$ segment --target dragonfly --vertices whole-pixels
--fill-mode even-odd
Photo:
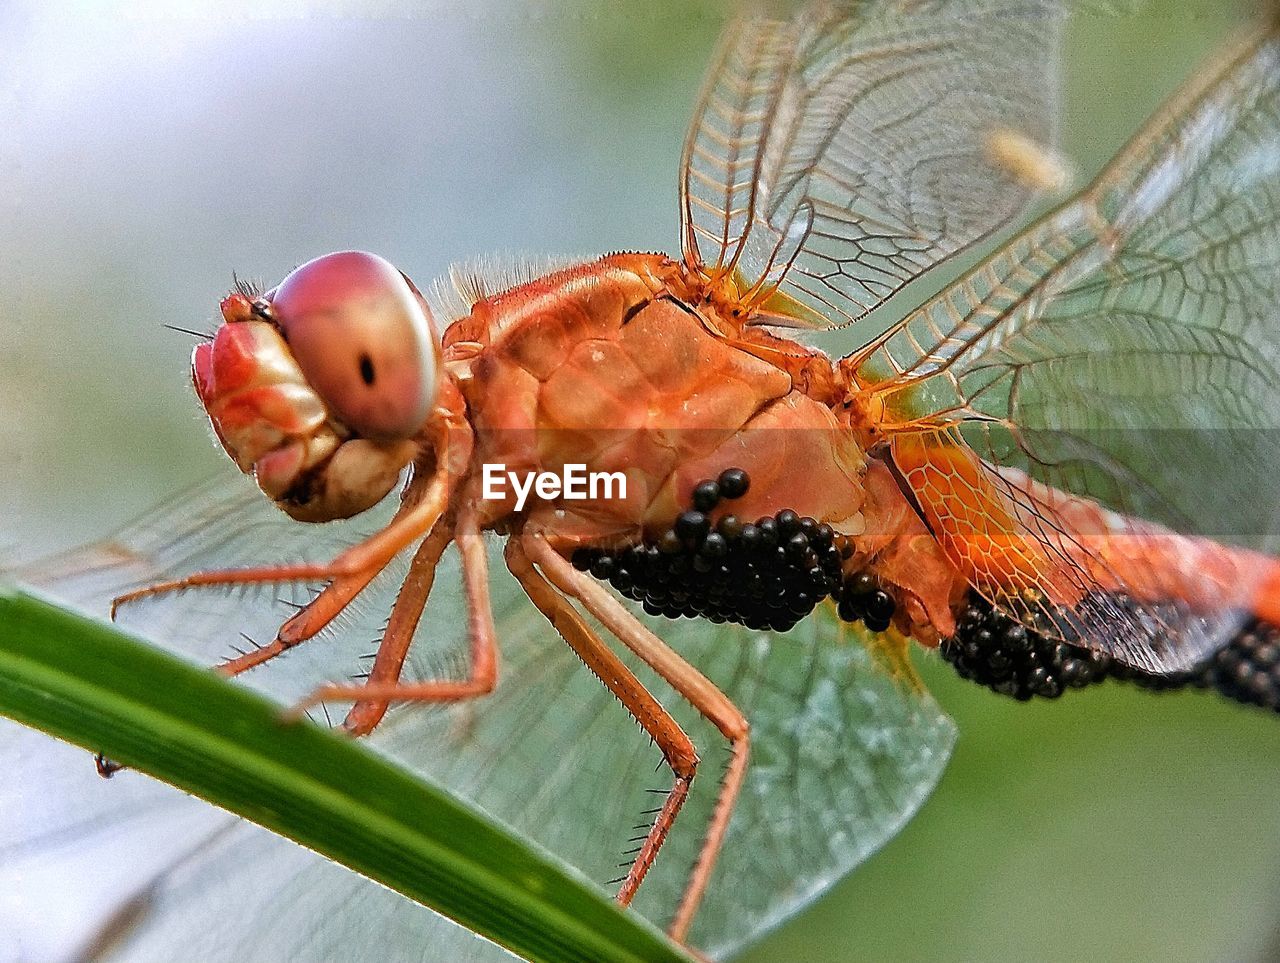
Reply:
[[[251,681],[287,663],[273,690],[303,710],[344,703],[343,728],[401,754],[407,741],[437,747],[431,772],[483,802],[514,790],[542,838],[595,872],[613,826],[583,828],[592,802],[631,794],[614,727],[588,738],[602,711],[631,718],[656,745],[668,774],[615,883],[617,899],[665,921],[673,938],[725,954],[796,909],[890,835],[937,779],[951,733],[917,687],[907,647],[939,648],[965,675],[1022,699],[1116,676],[1169,686],[1204,680],[1239,699],[1274,706],[1280,571],[1257,500],[1280,458],[1270,441],[1280,388],[1275,327],[1280,275],[1280,35],[1267,25],[1238,40],[1157,113],[1087,189],[1035,222],[919,308],[876,331],[873,314],[918,277],[991,238],[1023,212],[1044,180],[1035,145],[1052,142],[1054,44],[1066,11],[1045,1],[899,3],[807,2],[789,17],[747,12],[728,27],[695,112],[680,167],[680,255],[625,253],[538,270],[463,272],[425,293],[383,258],[350,250],[313,259],[267,290],[241,284],[220,303],[221,326],[193,352],[195,390],[221,446],[258,491],[201,489],[114,540],[80,552],[56,579],[83,597],[115,584],[112,614],[199,652],[241,634],[246,645],[218,670]],[[578,465],[620,480],[610,497],[537,489],[517,507],[515,480]],[[341,641],[377,638],[364,679],[324,682]],[[503,771],[513,748],[562,761],[552,774]],[[454,647],[420,652],[423,621],[460,628]],[[813,345],[821,330],[852,333],[852,348],[833,357]],[[413,724],[387,710],[408,703],[451,706]],[[209,829],[196,860],[229,852],[226,838]],[[856,733],[864,760],[844,759],[843,735]],[[490,493],[488,467],[500,467],[513,484]],[[554,692],[554,714],[529,693]]]

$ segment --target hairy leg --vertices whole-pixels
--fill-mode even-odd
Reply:
[[[491,693],[497,678],[497,645],[489,594],[487,556],[472,507],[463,510],[457,527],[450,537],[428,538],[414,560],[422,564],[407,585],[393,612],[392,620],[375,660],[375,672],[366,683],[355,685],[333,684],[319,687],[291,711],[296,714],[323,702],[357,701],[344,724],[353,734],[362,735],[372,730],[384,715],[386,702],[457,702]],[[433,579],[435,565],[451,537],[457,541],[461,557],[465,593],[467,597],[471,664],[467,679],[399,682],[399,673]]]
[[[629,904],[642,880],[652,865],[686,798],[697,768],[698,757],[691,741],[675,720],[648,691],[612,650],[590,629],[568,600],[534,569],[522,543],[524,537],[513,537],[507,544],[506,563],[529,597],[561,636],[574,650],[586,666],[622,703],[627,710],[658,745],[673,773],[675,781],[620,886],[616,899],[623,905]]]
[[[543,538],[536,534],[525,539],[529,557],[561,592],[582,602],[586,610],[673,687],[722,733],[731,745],[731,756],[702,846],[670,928],[671,936],[682,942],[706,889],[745,776],[749,757],[749,724],[741,712],[714,684],[636,619],[614,595],[587,574],[579,572]]]
[[[346,582],[346,588],[335,590],[328,602],[334,602],[347,590],[353,597],[360,589],[350,590],[362,577],[366,583],[396,555],[431,530],[448,505],[448,478],[441,473],[432,478],[420,499],[403,505],[388,525],[362,542],[344,551],[328,563],[304,563],[206,571],[144,587],[117,597],[112,603],[111,616],[113,621],[120,607],[147,597],[201,586],[263,584],[302,581],[332,581],[334,585]]]
[[[236,658],[228,660],[217,667],[217,671],[224,676],[233,677],[267,662],[293,647],[312,638],[334,619],[376,576],[381,568],[366,573],[338,578],[328,584],[316,597],[282,625],[272,642],[258,647]]]

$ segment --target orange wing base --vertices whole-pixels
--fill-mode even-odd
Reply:
[[[1046,555],[1027,537],[1008,498],[999,491],[987,470],[969,447],[945,430],[895,434],[890,442],[893,460],[912,492],[931,529],[949,557],[975,587],[1010,594],[1029,589],[1047,589],[1052,567]]]

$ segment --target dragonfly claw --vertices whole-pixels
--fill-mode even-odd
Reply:
[[[99,775],[105,779],[109,779],[117,773],[126,769],[127,767],[106,757],[103,753],[100,752],[95,754],[94,759],[96,769]]]

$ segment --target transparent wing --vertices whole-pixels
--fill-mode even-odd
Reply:
[[[1229,557],[1200,536],[1235,545],[1269,549],[1280,468],[1280,160],[1280,40],[1271,32],[1240,43],[1155,117],[1085,193],[1049,216],[856,356],[864,383],[881,385],[887,405],[931,424],[950,424],[988,463],[978,484],[1005,510],[1030,547],[1082,596],[1072,628],[1091,644],[1152,671],[1174,670],[1215,646],[1255,595],[1268,567],[1256,556]],[[1115,602],[1114,591],[1147,597],[1179,578],[1185,590],[1199,580],[1218,614],[1207,619],[1176,607]],[[990,573],[988,593],[1013,595],[1033,582]],[[1124,515],[1110,514],[1062,492],[1085,496]],[[956,491],[975,487],[953,464]]]
[[[276,837],[130,772],[103,783],[86,756],[29,732],[3,749],[22,752],[23,787],[0,845],[0,893],[17,892],[22,903],[5,931],[20,933],[34,952],[49,941],[44,905],[58,903],[81,945],[111,918],[121,921],[118,952],[130,960],[171,958],[176,946],[191,958],[490,959],[501,952],[422,908]],[[781,637],[701,623],[655,621],[655,628],[737,699],[753,724],[753,764],[692,941],[726,954],[803,906],[891,837],[931,791],[949,754],[954,729],[926,694],[889,676],[862,646],[843,638],[829,619],[816,617]],[[669,782],[657,750],[552,632],[504,570],[495,550],[493,586],[503,668],[495,695],[467,707],[394,709],[368,744],[492,813],[601,883],[619,877],[634,826]],[[121,536],[72,556],[29,574],[50,589],[101,613],[108,597],[137,582],[213,564],[322,556],[355,536],[361,525],[324,526],[320,548],[305,540],[317,530],[285,520],[246,484],[242,494],[218,495],[221,486],[194,493]],[[226,654],[242,629],[252,637],[267,636],[307,593],[288,594],[188,592],[132,611],[132,627],[205,663]],[[377,580],[338,626],[251,674],[245,680],[288,702],[318,682],[358,671],[386,617],[403,563]],[[639,911],[665,925],[703,836],[723,756],[719,736],[642,666],[636,669],[693,736],[705,761],[689,803],[636,901]],[[465,640],[456,561],[447,555],[410,657],[414,677],[461,673]],[[81,895],[60,882],[71,877],[97,881]],[[47,813],[46,786],[59,795]],[[124,856],[141,847],[146,858]]]
[[[809,310],[790,309],[795,323],[836,326],[855,321],[931,266],[1007,223],[1028,201],[1027,185],[993,156],[992,143],[1007,131],[1047,146],[1054,138],[1058,4],[1048,0],[823,0],[803,4],[789,20],[757,14],[740,19],[726,34],[686,139],[680,191],[685,260],[710,279],[736,273],[752,304],[763,305],[777,288]]]

